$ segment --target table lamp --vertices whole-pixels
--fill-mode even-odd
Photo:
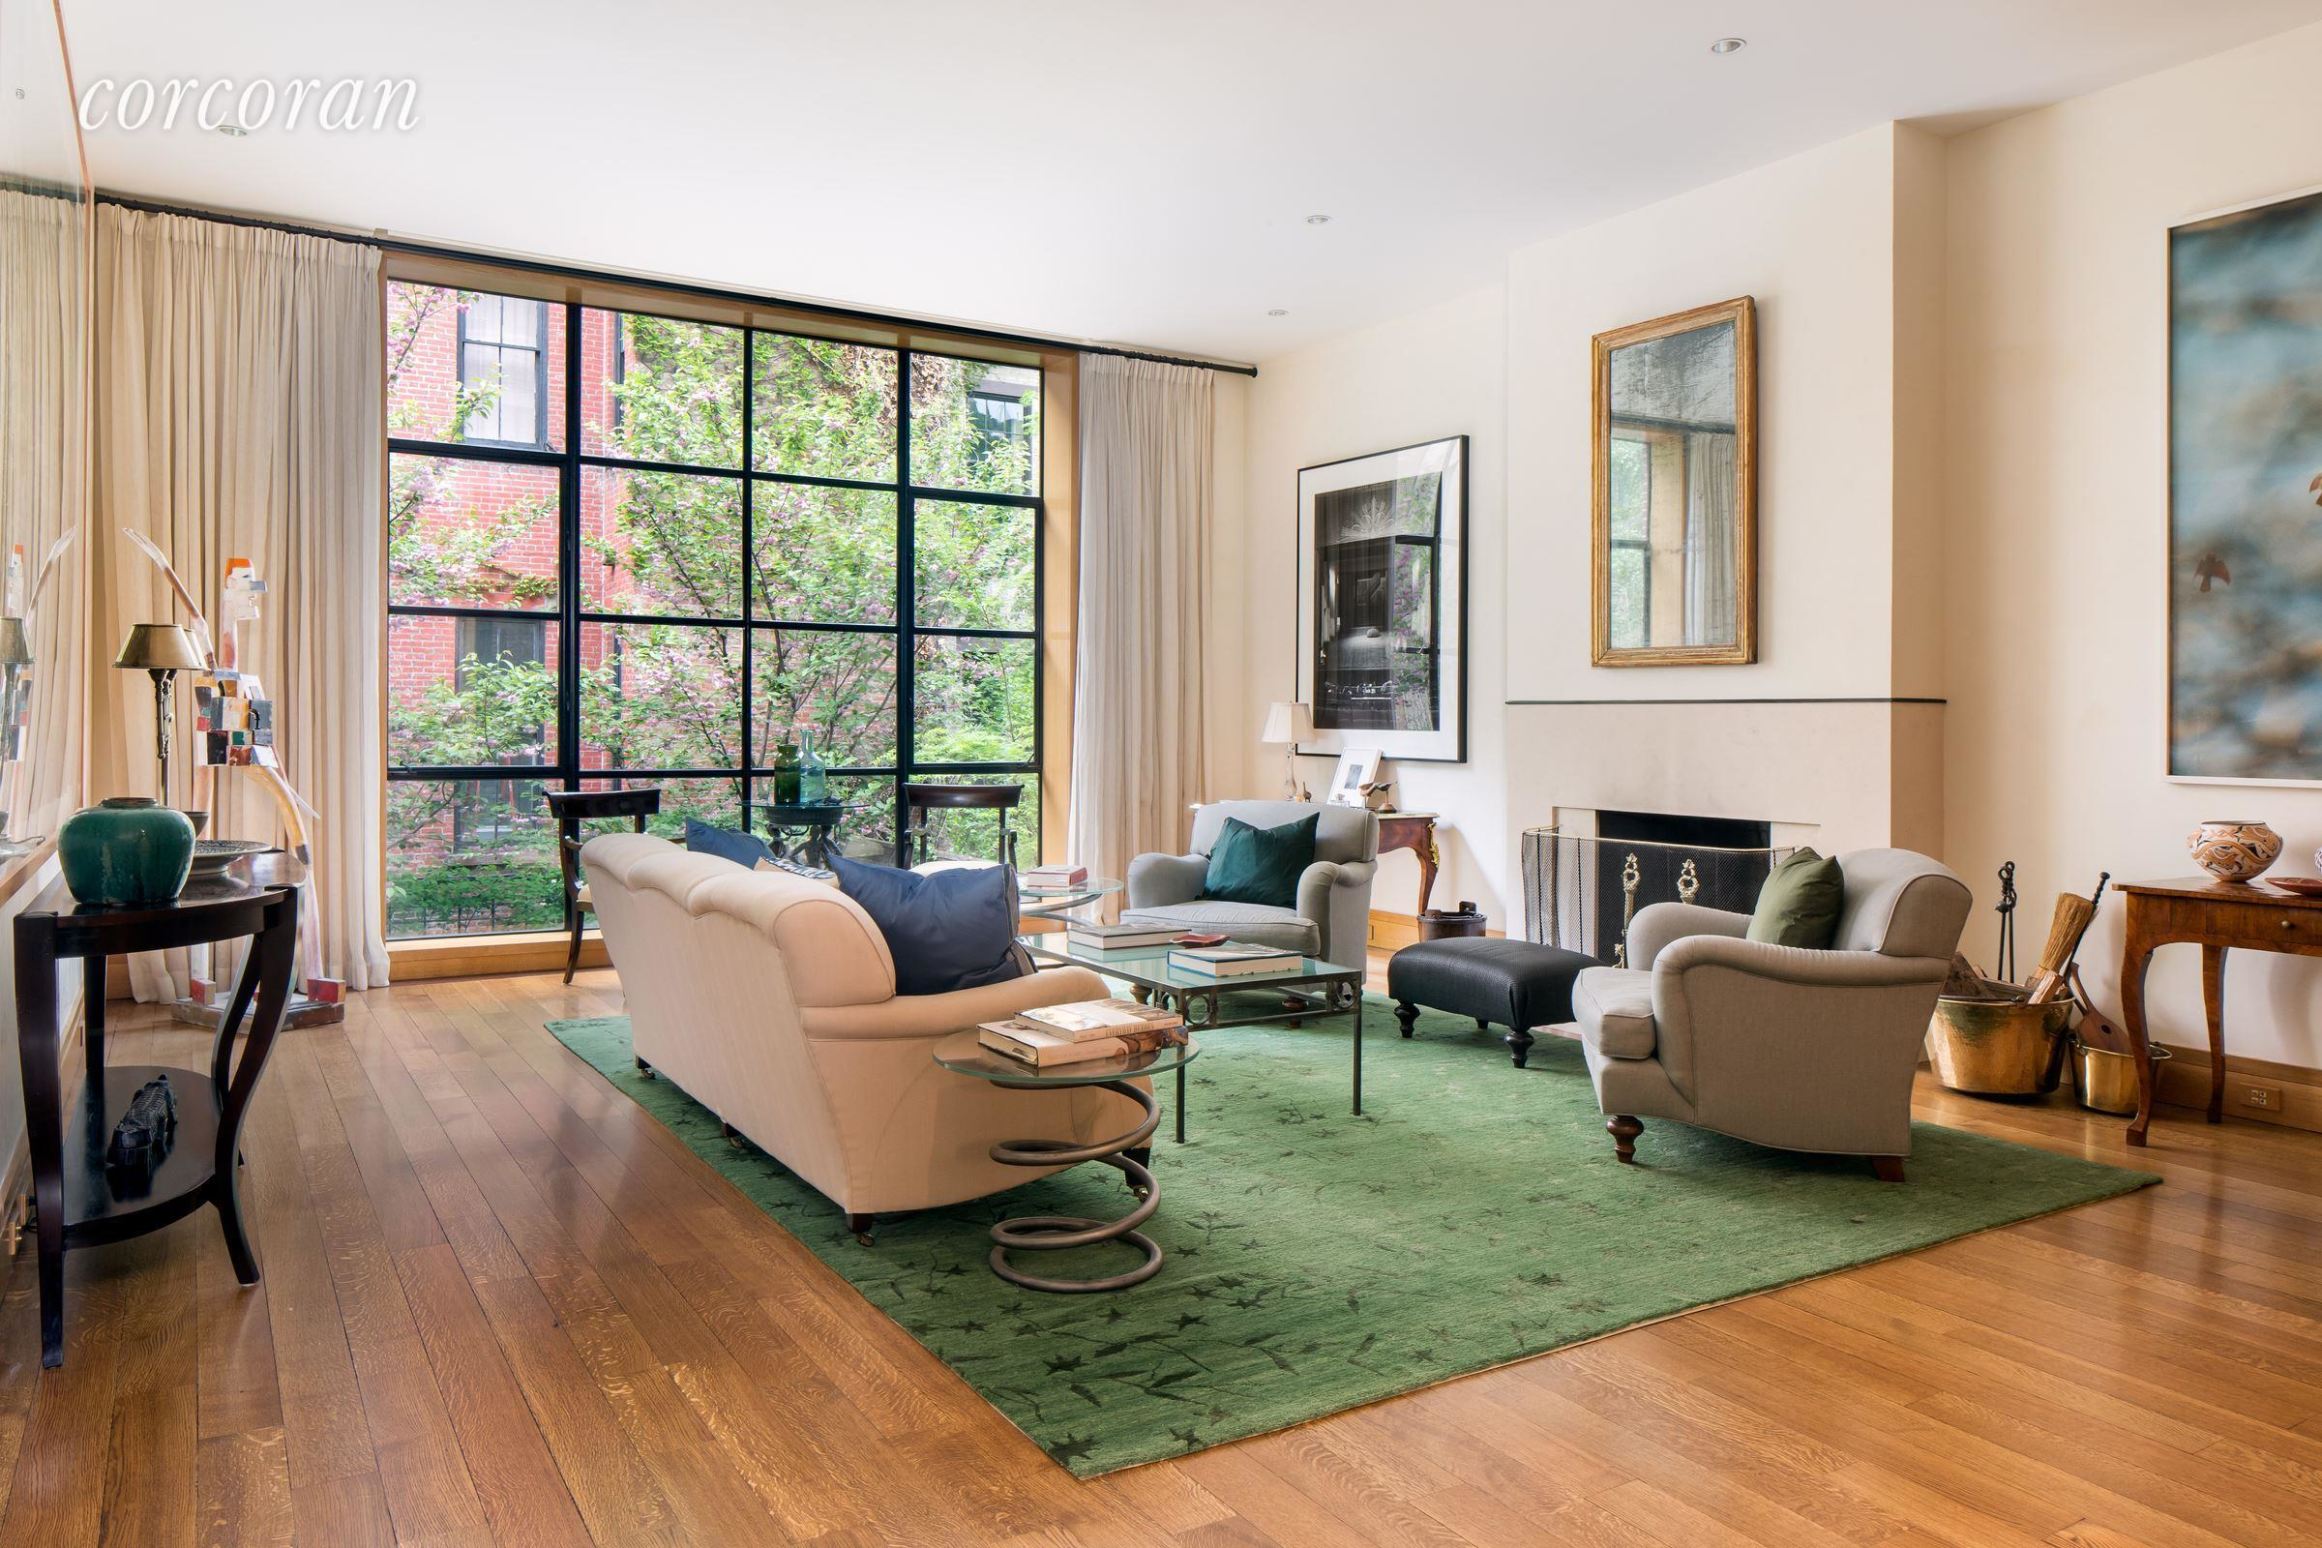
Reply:
[[[1260,738],[1264,745],[1285,745],[1285,795],[1288,800],[1305,801],[1311,796],[1298,779],[1295,761],[1297,743],[1314,735],[1314,729],[1309,706],[1301,702],[1276,701],[1270,704]]]
[[[120,669],[146,669],[154,682],[157,747],[161,781],[160,804],[168,805],[170,797],[170,762],[174,731],[173,679],[179,670],[205,670],[208,664],[201,657],[184,629],[172,623],[134,623],[113,664]]]

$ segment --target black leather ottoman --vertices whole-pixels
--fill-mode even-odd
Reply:
[[[1395,1001],[1403,1037],[1412,1037],[1419,1007],[1473,1017],[1485,1031],[1495,1024],[1510,1028],[1505,1038],[1517,1068],[1523,1068],[1534,1040],[1527,1028],[1572,1020],[1572,986],[1581,970],[1602,964],[1587,955],[1528,941],[1499,938],[1453,938],[1418,943],[1396,952],[1388,964],[1388,993]]]

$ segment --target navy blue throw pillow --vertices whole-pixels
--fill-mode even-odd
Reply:
[[[891,948],[899,995],[937,994],[1011,980],[1031,970],[1015,942],[1015,891],[1013,873],[1006,867],[943,870],[926,874],[859,862],[833,855],[828,862],[837,872],[842,890],[869,914]]]
[[[690,817],[685,820],[684,845],[689,851],[715,855],[747,868],[754,868],[759,860],[772,858],[771,849],[764,841],[746,832],[722,829]]]

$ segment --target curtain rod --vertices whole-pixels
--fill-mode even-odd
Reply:
[[[1258,367],[947,322],[750,291],[416,241],[309,225],[280,219],[221,211],[194,205],[177,204],[98,189],[96,202],[138,212],[180,216],[230,225],[368,246],[387,253],[521,269],[558,278],[614,285],[645,287],[728,304],[771,306],[816,312],[839,319],[883,326],[927,328],[958,338],[1021,348],[1058,349],[1256,377]]]

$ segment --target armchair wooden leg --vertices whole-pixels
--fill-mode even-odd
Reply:
[[[1905,1181],[1905,1162],[1902,1156],[1875,1156],[1871,1158],[1876,1177],[1883,1182],[1900,1184]]]
[[[1615,1142],[1618,1159],[1622,1163],[1633,1164],[1635,1159],[1634,1143],[1644,1128],[1639,1119],[1628,1115],[1616,1115],[1609,1118],[1605,1126]]]
[[[866,1213],[849,1213],[846,1218],[846,1228],[855,1235],[857,1241],[866,1247],[874,1245],[872,1234],[873,1224],[873,1216]]]

